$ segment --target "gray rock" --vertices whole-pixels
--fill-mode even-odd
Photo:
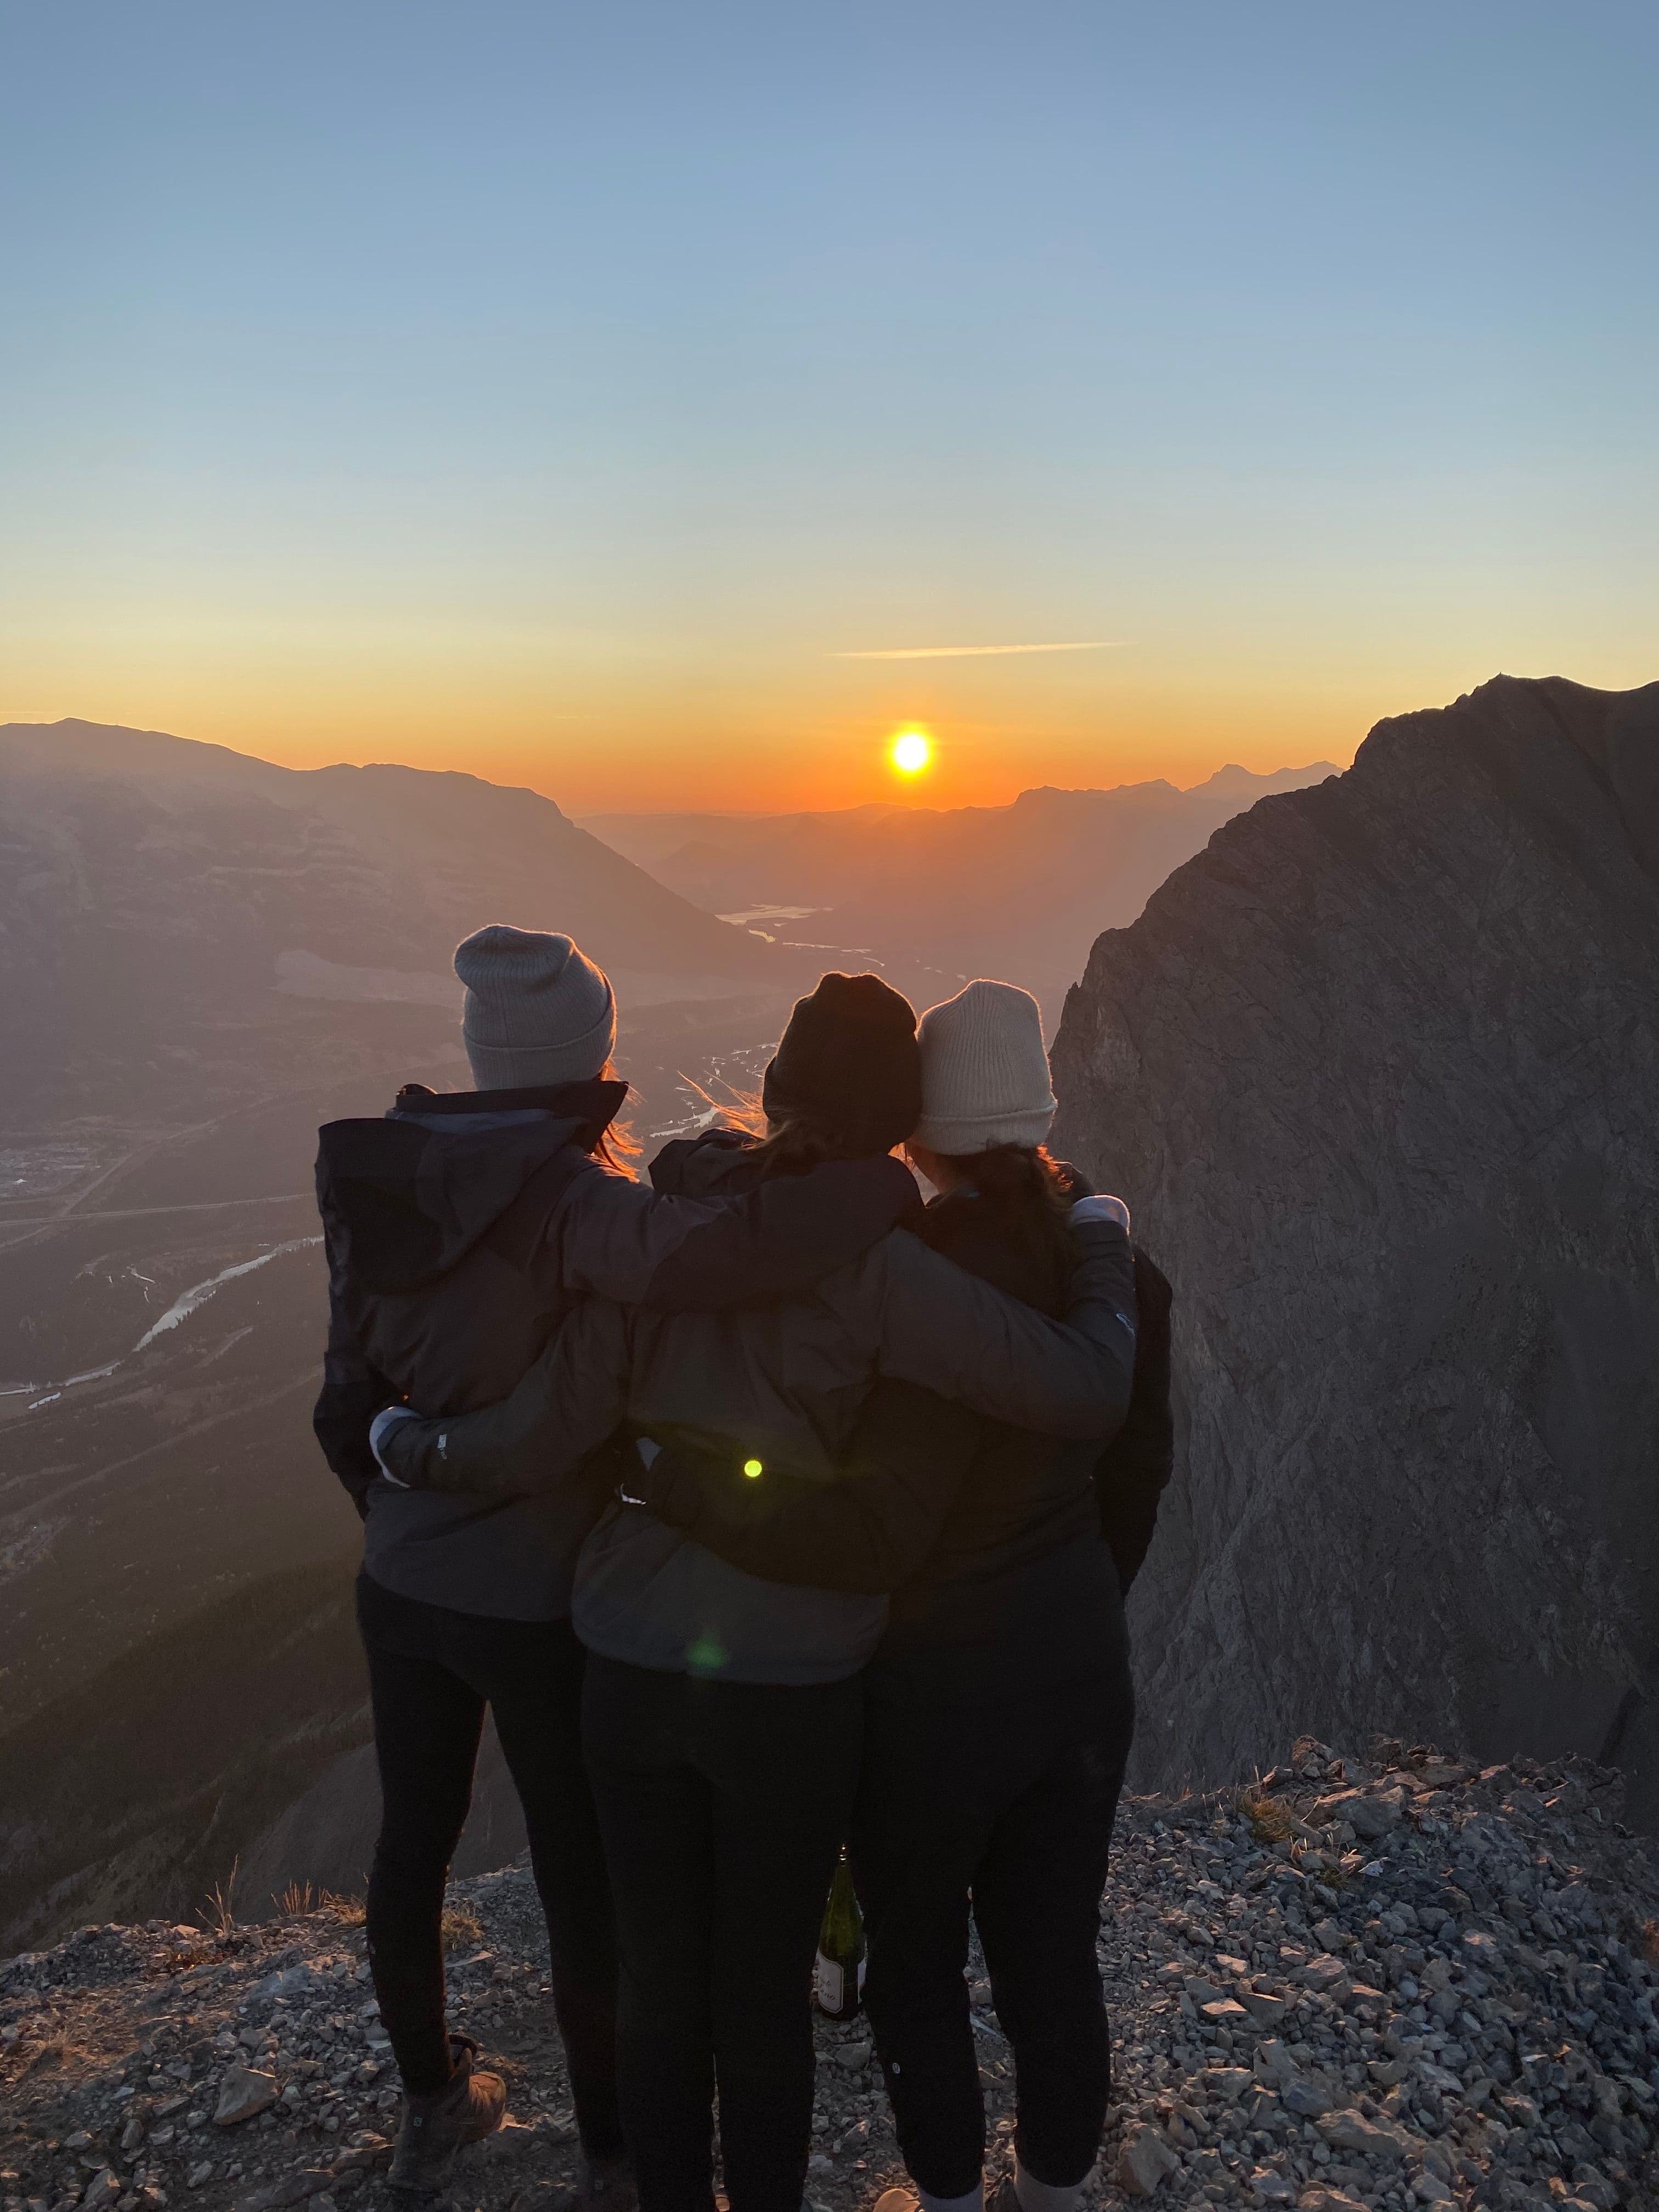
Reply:
[[[1202,2086],[1206,2091],[1229,2104],[1236,2103],[1253,2086],[1255,2075],[1247,2069],[1223,2067],[1208,2069],[1202,2077]]]
[[[1118,2186],[1130,2196],[1144,2197],[1152,2196],[1182,2166],[1179,2156],[1158,2127],[1145,2123],[1128,2130],[1121,2142],[1113,2173]]]
[[[1547,1711],[1551,1736],[1593,1755],[1659,1640],[1659,1577],[1652,1574],[1651,1439],[1659,1431],[1659,1297],[1652,1273],[1659,1218],[1659,686],[1622,695],[1500,677],[1449,708],[1380,723],[1346,775],[1256,805],[1165,883],[1131,927],[1105,932],[1066,1005],[1053,1054],[1056,1150],[1129,1202],[1150,1249],[1173,1281],[1177,1466],[1129,1613],[1144,1668],[1134,1786],[1264,1767],[1299,1729],[1360,1744],[1379,1725],[1411,1738],[1524,1751]],[[1633,1820],[1659,1822],[1659,1699],[1644,1701],[1624,1735]]]
[[[1257,2026],[1266,2027],[1278,2027],[1283,2021],[1288,2009],[1287,2000],[1247,1987],[1239,1990],[1239,2002]]]
[[[1457,2200],[1455,2191],[1442,2176],[1425,2167],[1413,2178],[1411,2185],[1412,2193],[1418,2202],[1424,2204],[1455,2203]]]
[[[1249,2182],[1253,2201],[1259,2205],[1289,2205],[1295,2203],[1297,2196],[1296,2185],[1284,2175],[1271,2168],[1259,2167],[1250,2174]]]
[[[1349,1974],[1340,1960],[1330,1955],[1315,1960],[1301,1971],[1298,1978],[1304,1985],[1319,1994],[1342,1999],[1351,1993],[1352,1985]]]
[[[1286,2111],[1299,2118],[1316,2120],[1331,2112],[1332,2100],[1323,2089],[1304,2077],[1298,2076],[1287,2081],[1281,2091],[1281,2099]]]
[[[1256,2079],[1268,2086],[1279,2087],[1297,2078],[1296,2064],[1280,2041],[1271,2039],[1258,2043],[1254,2056],[1253,2069]]]
[[[1346,1817],[1361,1841],[1378,1842],[1400,1824],[1402,1810],[1403,1792],[1397,1790],[1378,1795],[1366,1794],[1357,1798],[1346,1811]]]
[[[232,2066],[225,2072],[213,2118],[219,2126],[234,2125],[270,2108],[277,2100],[279,2088],[273,2075],[241,2066]]]
[[[1397,2130],[1373,2120],[1352,2108],[1328,2112],[1316,2120],[1320,2134],[1331,2148],[1352,2151],[1372,2160],[1398,2163],[1405,2155],[1405,2140]]]

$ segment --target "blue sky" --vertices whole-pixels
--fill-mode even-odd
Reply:
[[[0,717],[77,713],[176,728],[290,759],[403,757],[530,781],[579,805],[839,802],[877,792],[884,733],[912,719],[935,732],[939,796],[1004,797],[1022,786],[1346,753],[1376,715],[1449,696],[1501,667],[1621,686],[1659,675],[1655,396],[1659,9],[1630,7],[665,6],[75,4],[0,5]],[[904,662],[843,660],[849,650],[1044,641],[1111,641],[1093,653]]]

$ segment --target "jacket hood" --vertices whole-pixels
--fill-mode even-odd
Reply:
[[[392,1293],[416,1291],[444,1275],[494,1231],[533,1182],[546,1178],[550,1204],[556,1184],[579,1170],[627,1097],[626,1084],[596,1080],[527,1090],[441,1094],[407,1085],[386,1118],[340,1120],[321,1127],[316,1173],[318,1203],[329,1234],[331,1255],[363,1291]]]

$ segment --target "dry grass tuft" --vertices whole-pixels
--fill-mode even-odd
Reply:
[[[236,1925],[234,1905],[234,1891],[240,1860],[234,1859],[228,1881],[216,1883],[203,1901],[201,1911],[204,1923],[212,1934],[222,1939],[232,1935]]]
[[[465,1948],[476,1948],[483,1942],[485,1931],[482,1922],[469,1907],[447,1904],[442,1914],[441,1932],[445,1952],[453,1952]]]
[[[1291,1839],[1297,1832],[1298,1824],[1290,1808],[1258,1786],[1243,1791],[1239,1805],[1249,1821],[1255,1841],[1269,1846]]]

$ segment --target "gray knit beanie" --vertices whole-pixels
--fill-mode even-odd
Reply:
[[[553,1085],[596,1078],[610,1058],[616,1036],[616,1006],[609,978],[565,936],[493,923],[477,931],[457,946],[454,970],[466,988],[462,1023],[464,1040],[476,1085],[480,1091]]]
[[[1055,1111],[1039,1006],[1031,994],[1010,983],[981,979],[922,1015],[919,1027],[922,1085],[922,1115],[914,1131],[915,1141],[945,1156],[969,1155],[999,1145],[1039,1146],[1046,1139]]]

